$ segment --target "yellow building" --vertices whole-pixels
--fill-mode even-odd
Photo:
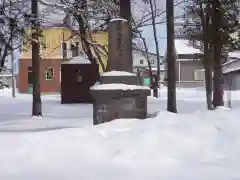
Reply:
[[[60,78],[61,64],[63,60],[70,59],[72,54],[71,50],[71,46],[78,44],[79,48],[78,48],[84,56],[84,53],[81,46],[80,37],[78,36],[68,28],[64,27],[42,27],[42,36],[40,39],[40,45],[41,43],[40,52],[41,59],[40,64],[41,64],[40,73],[43,75],[40,77],[41,87],[41,92],[60,92]],[[32,64],[31,56],[32,58],[31,45],[29,44],[23,46],[21,53],[19,64],[19,80],[18,84],[19,88],[19,92],[27,93],[31,91],[31,86],[32,82],[31,80],[32,72],[31,68]],[[92,32],[93,36],[91,41],[96,44],[99,44],[107,48],[108,39],[107,38],[107,34],[103,32]],[[107,63],[107,57],[104,51],[101,50],[100,55],[105,68]],[[66,53],[67,51],[67,58],[63,52],[63,43],[64,41],[67,45]],[[99,63],[99,72],[102,72],[102,68]]]
[[[42,59],[63,59],[61,43],[64,41],[64,42],[71,43],[79,42],[80,48],[79,46],[80,52],[82,48],[81,45],[80,38],[73,33],[69,28],[63,27],[42,27],[42,36],[40,39],[41,44],[40,53]],[[108,40],[107,33],[100,31],[96,31],[92,33],[93,37],[92,41],[95,43],[100,44],[106,47],[106,51],[107,49]],[[31,46],[28,44],[23,47],[24,51],[23,49],[21,53],[20,59],[31,59]],[[99,49],[104,66],[106,66],[107,62],[107,55],[99,46],[95,46],[99,48]],[[103,72],[100,64],[99,67],[99,72]]]

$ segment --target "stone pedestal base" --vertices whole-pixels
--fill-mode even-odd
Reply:
[[[108,89],[107,90],[108,86],[106,84],[103,84],[95,86],[91,89],[91,93],[95,101],[93,105],[93,115],[94,121],[93,123],[94,125],[102,123],[111,121],[115,119],[126,118],[134,118],[143,119],[147,118],[147,98],[150,94],[150,90],[146,88],[145,89],[141,86],[133,86],[129,85],[129,90],[119,89],[113,89],[114,85],[113,85]]]
[[[100,83],[103,84],[119,83],[130,85],[143,85],[143,78],[140,76],[100,76]]]

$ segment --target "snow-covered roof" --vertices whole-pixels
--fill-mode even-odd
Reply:
[[[227,74],[233,72],[239,71],[240,69],[240,67],[229,67],[231,68],[227,68],[223,70],[223,74]]]
[[[160,71],[165,70],[165,66],[164,65],[160,65]],[[157,67],[153,67],[151,68],[153,71],[157,71]]]
[[[134,44],[132,48],[133,50],[133,55],[136,55],[136,53],[146,54],[146,52],[144,48],[142,49],[139,48],[135,45]],[[152,52],[148,51],[149,56],[156,56],[157,58],[157,54]],[[164,57],[160,55],[160,58],[162,58]]]
[[[101,75],[103,76],[136,76],[136,74],[128,72],[122,71],[108,71],[110,72],[106,72]]]
[[[91,64],[91,61],[90,61],[84,57],[82,56],[77,56],[75,57],[70,60],[65,61],[61,64]]]
[[[234,52],[229,52],[228,55],[228,60],[227,62],[223,64],[223,73],[226,73],[224,74],[236,71],[239,71],[240,69],[240,51],[232,51]]]
[[[234,59],[232,60],[231,60],[223,64],[223,68],[222,66],[223,72],[224,74],[236,71],[239,71],[240,69],[240,59]]]
[[[178,55],[189,55],[200,54],[201,52],[201,51],[190,46],[188,40],[180,39],[176,39],[175,42],[175,53]],[[188,61],[193,59],[177,59],[179,62],[179,60],[184,61]],[[167,46],[166,48],[164,58],[165,59],[166,59],[167,51]]]
[[[196,54],[201,53],[201,51],[192,47],[188,44],[188,40],[176,39],[175,42],[175,47],[177,54]]]
[[[234,58],[239,58],[240,60],[240,51],[232,51],[234,52],[230,52],[228,55],[229,57]]]
[[[113,83],[111,84],[103,84],[95,85],[90,88],[93,90],[125,90],[123,91],[132,90],[136,90],[143,89],[147,90],[150,88],[146,86],[132,85],[130,85],[118,83]]]

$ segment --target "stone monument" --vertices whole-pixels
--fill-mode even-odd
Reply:
[[[128,24],[127,20],[122,19],[118,18],[119,19],[114,19],[109,22],[108,29],[108,60],[109,58],[107,69],[108,67],[108,71],[114,70],[119,71],[123,71],[132,72],[133,70],[132,66],[133,62],[132,57],[132,44],[128,44],[128,39],[131,38],[131,34],[130,30],[131,30]]]
[[[107,70],[111,72],[112,73],[107,73],[101,76],[100,78],[100,82],[103,83],[118,83],[139,85],[143,85],[143,78],[134,74],[129,76],[129,73],[122,73],[125,72],[133,72],[133,67],[132,48],[132,44],[128,43],[128,39],[131,38],[131,31],[130,33],[131,28],[130,28],[128,23],[126,19],[116,18],[118,19],[113,19],[109,22],[108,29],[108,59]]]
[[[142,86],[143,82],[142,78],[131,72],[133,71],[132,64],[132,44],[127,43],[127,39],[131,38],[131,34],[129,26],[127,21],[119,18],[111,20],[109,24],[108,33],[109,40],[108,41],[108,53],[109,51],[108,60],[108,72],[102,74],[100,78],[100,83],[95,85],[91,89],[91,94],[94,99],[93,108],[93,123],[94,125],[110,121],[115,119],[128,118],[134,118],[143,119],[147,117],[147,98],[150,94],[150,90],[148,87]]]

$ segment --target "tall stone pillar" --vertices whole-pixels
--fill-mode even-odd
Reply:
[[[132,42],[130,45],[129,40],[130,37],[131,39],[131,29],[128,24],[127,20],[119,18],[118,19],[114,19],[110,21],[108,28],[108,71],[114,71],[112,70],[118,71],[122,71],[133,72],[133,67],[132,48]]]

